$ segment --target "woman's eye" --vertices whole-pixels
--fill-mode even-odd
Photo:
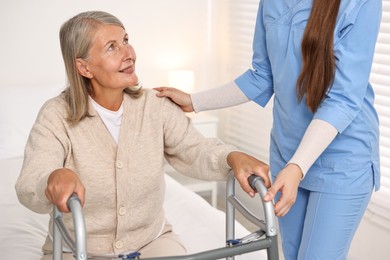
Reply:
[[[115,50],[115,46],[116,45],[112,44],[108,47],[108,51],[114,51]]]
[[[127,38],[125,38],[123,42],[126,46],[129,42],[129,39]]]

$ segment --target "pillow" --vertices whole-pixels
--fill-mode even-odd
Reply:
[[[41,107],[46,100],[59,94],[64,89],[64,85],[54,85],[50,86],[28,87],[4,88],[0,88],[0,158],[9,158],[23,155],[25,146],[32,126]]]

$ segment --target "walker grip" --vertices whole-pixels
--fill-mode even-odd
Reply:
[[[252,174],[252,175],[248,177],[248,182],[253,189],[257,190],[256,187],[255,182],[256,184],[256,181],[260,180],[263,184],[265,183],[264,179],[262,177]]]

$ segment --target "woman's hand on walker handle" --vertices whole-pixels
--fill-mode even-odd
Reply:
[[[297,196],[298,188],[300,182],[302,178],[302,172],[299,166],[295,164],[289,164],[280,171],[271,187],[269,188],[267,193],[263,199],[267,202],[273,200],[278,191],[280,191],[281,195],[279,199],[275,204],[274,208],[276,216],[281,217],[286,215],[295,202]]]
[[[157,87],[152,89],[158,91],[157,96],[160,97],[167,97],[173,101],[175,103],[185,112],[193,112],[194,110],[191,99],[190,94],[184,92],[180,90],[175,88],[165,87]]]
[[[254,174],[263,178],[265,183],[265,187],[270,187],[271,183],[269,176],[269,165],[249,155],[242,152],[235,151],[230,153],[227,157],[227,162],[234,172],[235,176],[241,187],[245,192],[249,194],[249,196],[254,197],[256,191],[252,189],[252,188],[248,182],[248,177]]]
[[[85,189],[83,185],[78,177],[72,170],[66,168],[62,168],[56,170],[51,173],[49,177],[47,182],[47,186],[45,192],[46,196],[50,202],[56,206],[60,212],[69,212],[67,202],[70,197],[73,193],[76,193],[80,200],[82,206],[84,205],[85,197]]]

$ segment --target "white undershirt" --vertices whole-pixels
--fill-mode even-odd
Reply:
[[[89,98],[94,108],[97,112],[104,123],[106,127],[112,136],[116,143],[118,143],[119,137],[122,118],[123,112],[123,101],[120,107],[117,111],[112,111],[105,108],[101,106],[89,96]]]

